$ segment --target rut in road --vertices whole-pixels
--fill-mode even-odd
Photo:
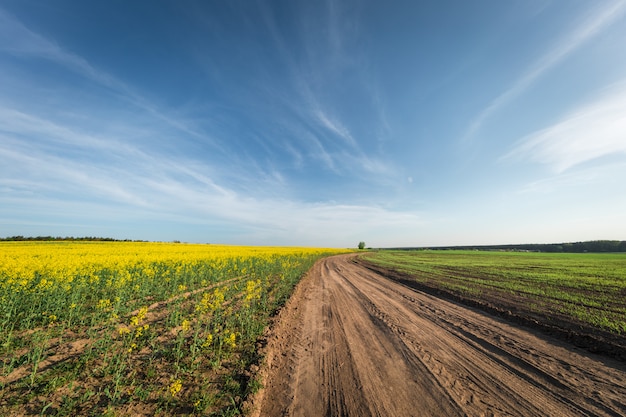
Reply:
[[[527,329],[521,328],[479,311],[425,294],[388,279],[353,262],[354,254],[326,258],[318,262],[299,285],[281,315],[268,346],[265,387],[254,401],[255,413],[262,416],[484,416],[494,415],[527,416],[626,416],[626,367],[624,363],[591,354]]]

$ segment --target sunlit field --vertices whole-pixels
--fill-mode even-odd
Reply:
[[[271,315],[287,300],[294,286],[318,258],[342,252],[335,249],[225,246],[169,243],[87,242],[0,242],[0,356],[2,367],[0,378],[0,415],[169,415],[173,414],[232,415],[241,413],[245,396],[260,387],[253,373],[259,361],[259,341]]]
[[[434,288],[450,292],[460,297],[482,303],[491,302],[524,314],[536,315],[541,320],[551,321],[559,318],[620,335],[626,335],[626,253],[542,253],[482,251],[427,250],[423,251],[382,251],[365,255],[364,259],[410,275],[412,281]]]

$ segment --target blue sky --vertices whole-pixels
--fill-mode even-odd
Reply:
[[[104,236],[118,238],[239,244],[353,247],[361,240],[373,247],[560,242],[599,239],[626,239],[626,1],[349,1],[65,1],[0,0],[0,235]]]

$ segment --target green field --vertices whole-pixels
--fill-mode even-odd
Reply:
[[[520,309],[544,321],[557,320],[588,326],[617,335],[626,335],[626,253],[591,254],[510,252],[413,250],[415,251],[381,251],[364,254],[363,259],[381,266],[410,275],[410,279],[429,287],[439,289],[467,300],[495,302],[504,308]]]

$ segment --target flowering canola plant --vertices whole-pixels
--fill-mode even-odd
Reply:
[[[231,407],[235,398],[243,398],[248,388],[227,381],[241,380],[258,356],[255,349],[271,314],[284,302],[299,279],[320,257],[349,251],[323,248],[260,247],[173,243],[56,241],[52,242],[0,242],[0,386],[4,387],[4,398],[15,397],[0,407],[0,415],[8,415],[23,408],[26,398],[20,394],[41,384],[55,385],[66,380],[66,385],[49,391],[48,398],[41,397],[41,413],[48,404],[61,401],[70,387],[78,398],[81,409],[67,410],[69,414],[82,414],[90,407],[90,414],[110,412],[119,404],[141,402],[146,410],[159,404],[173,414],[191,408],[202,413],[220,413],[221,407]],[[39,369],[39,363],[47,356],[61,357],[67,349],[63,343],[83,349],[53,366]],[[74,379],[91,382],[72,384]]]
[[[0,328],[9,325],[22,328],[45,324],[52,316],[58,320],[85,319],[89,317],[116,314],[137,306],[136,301],[146,297],[164,299],[181,289],[193,289],[236,276],[250,277],[249,285],[253,286],[260,282],[258,277],[297,262],[307,257],[341,252],[335,249],[284,247],[260,247],[195,244],[132,242],[0,242],[0,321]],[[203,308],[209,309],[213,306],[207,304]],[[250,292],[246,297],[256,297]]]

